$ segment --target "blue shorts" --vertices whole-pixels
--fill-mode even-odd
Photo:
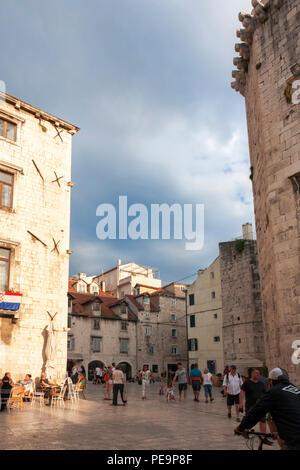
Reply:
[[[201,390],[201,384],[200,380],[194,380],[193,379],[192,384],[193,391],[198,392],[202,391]]]

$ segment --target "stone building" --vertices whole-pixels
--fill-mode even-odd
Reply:
[[[70,278],[69,281],[69,291],[71,292],[86,293],[99,293],[100,291],[99,285],[93,279],[93,277],[89,277],[84,273],[79,273]],[[102,283],[102,292],[105,292],[105,285],[106,284]]]
[[[187,295],[189,351],[189,364],[197,363],[202,372],[207,367],[213,374],[222,373],[224,368],[223,345],[223,330],[222,301],[221,284],[220,261],[219,256],[207,269],[198,271],[198,276],[194,283],[188,288]]]
[[[152,294],[147,293],[137,296],[126,296],[138,319],[137,330],[137,358],[138,370],[142,369],[143,365],[147,364],[152,371],[156,376],[170,369],[176,371],[178,361],[187,366],[187,350],[186,307],[185,298],[179,297],[164,289],[160,289]]]
[[[71,152],[72,136],[77,132],[78,128],[48,113],[9,95],[1,94],[0,99],[0,205],[1,216],[0,247],[0,375],[9,370],[14,380],[20,379],[26,373],[31,373],[35,377],[40,376],[43,369],[50,375],[59,378],[65,375],[67,356],[67,319],[68,309],[67,298],[69,259],[70,195],[72,185],[71,178]],[[46,343],[52,317],[56,346],[53,341],[55,355],[46,355]]]
[[[292,362],[293,346],[300,337],[300,220],[299,212],[300,196],[300,91],[300,5],[299,0],[272,0],[260,2],[253,0],[252,4],[254,8],[251,13],[240,13],[239,18],[243,26],[237,33],[242,42],[234,46],[242,57],[234,58],[234,64],[239,68],[232,73],[235,79],[231,86],[245,96],[249,139],[251,167],[261,281],[263,314],[267,364],[270,368],[280,365],[289,371],[292,381],[300,383],[300,359]]]
[[[229,365],[235,363],[241,373],[248,376],[250,367],[263,367],[265,362],[264,338],[261,301],[260,282],[256,241],[252,239],[252,229],[250,224],[246,224],[243,228],[243,238],[219,244],[221,285],[222,294],[223,330],[224,362]]]
[[[172,283],[167,285],[163,287],[166,290],[174,294],[178,297],[186,298],[186,292],[188,288],[191,285],[175,282]]]
[[[126,374],[128,379],[135,375],[137,369],[136,356],[137,318],[131,308],[129,302],[125,299],[119,300],[106,293],[102,292],[92,294],[88,293],[87,294],[69,291],[69,312],[68,355],[68,367],[70,371],[72,364],[83,365],[88,375],[89,380],[92,380],[94,371],[97,366],[102,368],[113,363],[120,364]]]
[[[99,285],[100,289],[105,291],[119,298],[121,298],[127,295],[138,295],[144,292],[153,292],[162,287],[161,280],[158,278],[159,272],[158,270],[150,267],[144,267],[133,262],[124,264],[122,264],[121,260],[118,260],[117,266],[105,272],[94,277],[94,281]]]

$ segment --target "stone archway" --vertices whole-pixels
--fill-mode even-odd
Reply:
[[[100,361],[96,360],[91,362],[88,365],[88,380],[91,381],[93,380],[94,376],[94,372],[97,366],[103,370],[104,366],[104,363]]]
[[[132,377],[132,367],[129,363],[125,362],[120,362],[119,365],[121,369],[124,373],[126,376],[126,380],[130,380]]]

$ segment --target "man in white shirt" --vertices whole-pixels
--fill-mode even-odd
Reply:
[[[239,414],[240,410],[240,394],[243,383],[241,376],[237,372],[236,366],[232,365],[230,372],[225,375],[223,383],[224,391],[224,396],[227,397],[228,417],[230,420],[231,416],[231,409],[235,404],[236,412],[236,418],[237,422],[240,422]]]

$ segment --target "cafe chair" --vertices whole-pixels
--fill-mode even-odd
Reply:
[[[7,404],[8,412],[12,409],[17,409],[21,410],[25,407],[23,402],[24,390],[22,386],[17,386],[12,388]]]
[[[59,404],[60,406],[64,406],[64,398],[66,390],[66,385],[64,385],[60,390],[59,392],[54,391],[51,396],[51,407]]]
[[[41,408],[42,405],[43,407],[44,401],[44,395],[45,395],[43,391],[37,391],[35,387],[35,385],[33,385],[33,392],[31,398],[31,407],[34,403],[39,402]]]

